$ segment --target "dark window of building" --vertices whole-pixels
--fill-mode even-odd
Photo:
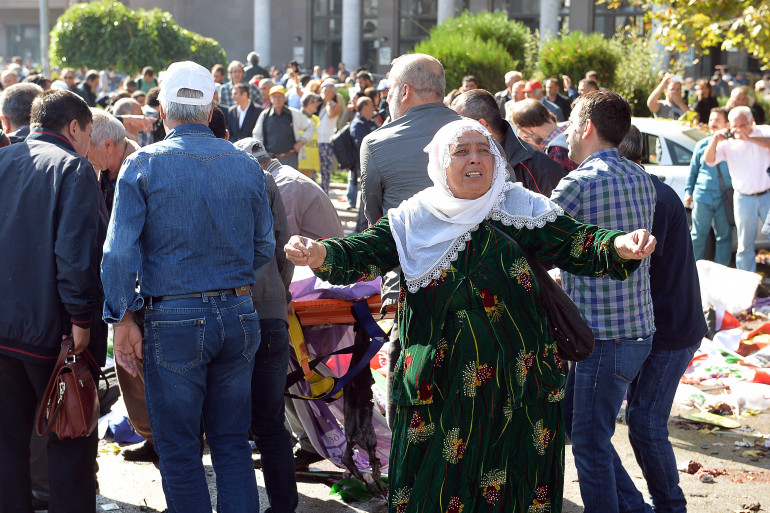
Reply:
[[[312,50],[311,61],[313,65],[319,65],[323,68],[333,67],[336,71],[337,65],[341,60],[342,4],[342,0],[312,0]]]
[[[492,12],[503,12],[508,14],[509,18],[521,22],[528,27],[531,31],[539,30],[540,16],[540,0],[492,0]],[[568,28],[571,0],[561,0],[558,28],[565,32]]]
[[[409,52],[421,40],[428,37],[431,28],[436,25],[438,12],[438,0],[399,0],[399,40],[398,55]],[[454,0],[454,16],[458,15],[469,8],[469,0]]]
[[[39,61],[40,55],[40,36],[39,25],[6,25],[7,37],[7,56],[21,56],[24,61],[30,60]]]
[[[361,52],[361,65],[367,69],[373,71],[377,69],[378,56],[380,44],[378,29],[379,0],[362,0],[361,5],[362,5]]]
[[[626,26],[632,27],[634,32],[640,35],[645,33],[644,17],[645,11],[639,6],[635,5],[627,0],[623,0],[618,8],[609,8],[606,4],[602,3],[595,6],[594,17],[594,31],[601,33],[606,37],[611,37],[619,30]]]

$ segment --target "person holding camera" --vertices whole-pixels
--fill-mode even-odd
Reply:
[[[738,269],[754,272],[756,268],[754,244],[757,234],[758,218],[765,219],[770,211],[770,176],[767,171],[770,166],[770,126],[764,125],[756,126],[750,107],[741,106],[731,109],[728,115],[730,127],[715,132],[704,153],[706,165],[713,166],[722,161],[727,162],[734,190],[734,211],[738,242],[736,265]]]

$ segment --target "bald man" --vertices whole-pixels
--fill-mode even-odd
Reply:
[[[438,60],[428,55],[417,53],[398,57],[393,61],[389,77],[390,87],[387,98],[392,120],[364,138],[360,151],[361,167],[362,207],[370,225],[375,223],[391,208],[396,206],[416,193],[432,185],[427,170],[428,156],[423,150],[441,127],[452,121],[459,120],[460,116],[443,104],[446,81],[443,67]],[[398,272],[390,272],[382,279],[382,300],[383,308],[396,304],[399,290]],[[400,349],[397,333],[394,329],[391,340],[389,383]],[[389,403],[388,418],[392,423],[393,409]]]

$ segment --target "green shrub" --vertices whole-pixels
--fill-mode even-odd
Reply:
[[[99,2],[74,4],[60,16],[50,35],[50,46],[51,62],[55,66],[83,67],[97,69],[111,69],[121,72],[136,73],[149,64],[157,70],[166,69],[171,62],[190,59],[208,68],[217,63],[227,64],[225,53],[216,41],[179,27],[170,14],[159,9],[146,10],[142,9],[134,11],[119,2],[103,0]]]
[[[612,42],[599,33],[586,34],[582,32],[570,32],[559,39],[551,38],[541,44],[538,62],[540,70],[544,77],[568,75],[576,88],[578,81],[584,77],[587,71],[594,70],[598,73],[601,86],[610,88],[614,85],[616,69],[621,59],[621,54]]]
[[[457,17],[448,19],[432,29],[429,37],[416,45],[413,52],[430,54],[440,60],[445,68],[446,74],[447,89],[450,90],[460,86],[462,77],[466,75],[475,75],[480,86],[493,92],[505,88],[504,77],[506,72],[516,69],[526,74],[527,54],[531,31],[520,22],[509,20],[504,13],[491,13],[486,10],[473,15],[467,11]]]

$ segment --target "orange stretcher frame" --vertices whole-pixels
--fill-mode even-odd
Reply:
[[[355,321],[351,311],[351,306],[354,301],[338,299],[317,299],[315,300],[304,300],[292,301],[295,311],[303,326],[309,326],[329,324],[353,324]],[[379,318],[381,306],[381,298],[380,294],[375,294],[365,299],[374,318]],[[395,309],[388,309],[385,318],[394,318]]]

